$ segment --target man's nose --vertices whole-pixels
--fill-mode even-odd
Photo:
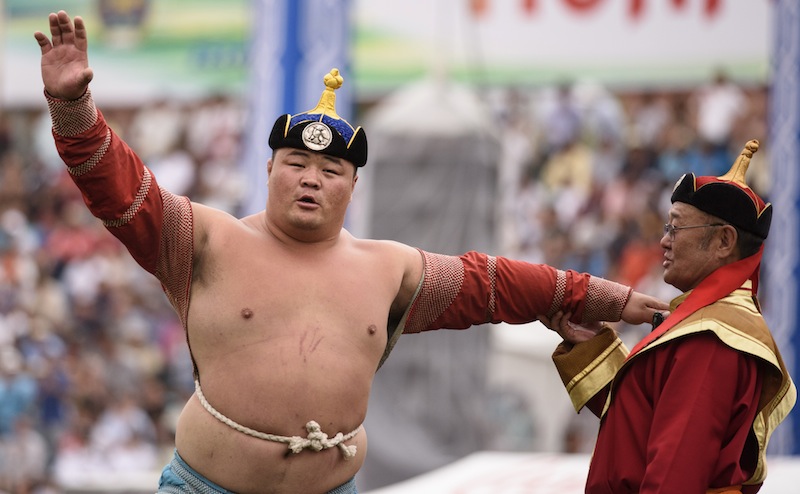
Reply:
[[[663,249],[667,249],[671,245],[672,241],[672,239],[669,234],[665,232],[662,236],[660,240],[659,244]]]
[[[301,178],[301,185],[314,188],[319,187],[320,182],[319,177],[318,171],[312,168],[307,168],[304,172]]]

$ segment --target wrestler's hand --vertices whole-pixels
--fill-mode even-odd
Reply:
[[[538,320],[547,327],[560,335],[564,341],[574,344],[580,343],[588,340],[595,336],[602,328],[602,323],[598,322],[593,322],[581,325],[569,321],[571,314],[567,313],[565,314],[560,311],[550,317],[542,316],[538,316]]]
[[[652,323],[654,314],[659,311],[666,317],[669,313],[669,304],[658,299],[635,291],[633,291],[621,314],[621,319],[630,324],[636,325],[644,323]]]
[[[75,17],[74,23],[63,9],[56,14],[49,14],[49,24],[52,40],[40,31],[33,34],[41,49],[41,73],[45,89],[49,95],[57,99],[72,100],[80,98],[85,92],[93,76],[93,70],[88,66],[87,45],[87,35],[84,23],[81,17]]]

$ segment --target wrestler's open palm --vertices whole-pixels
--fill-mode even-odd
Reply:
[[[85,26],[81,17],[75,17],[74,23],[63,9],[56,14],[52,13],[49,16],[50,39],[40,31],[33,34],[41,49],[41,72],[45,89],[52,97],[67,100],[73,100],[82,96],[93,77],[92,69],[88,67],[87,42],[87,35]]]

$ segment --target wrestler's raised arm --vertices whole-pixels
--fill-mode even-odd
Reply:
[[[41,74],[45,89],[50,96],[64,100],[75,100],[83,95],[93,77],[93,70],[88,66],[87,43],[87,33],[82,17],[76,16],[73,22],[64,10],[49,15],[50,39],[42,32],[33,33],[41,49]]]
[[[89,85],[93,78],[93,72],[88,63],[86,26],[80,15],[72,19],[64,10],[48,15],[50,36],[40,32],[33,33],[41,51],[41,73],[53,127],[54,142],[72,180],[78,187],[89,210],[116,237],[124,244],[133,257],[144,269],[158,277],[180,314],[185,319],[188,300],[186,295],[191,277],[193,257],[200,251],[194,248],[193,235],[203,235],[203,228],[194,228],[192,210],[188,198],[177,196],[160,187],[155,177],[136,153],[111,129],[94,103]]]

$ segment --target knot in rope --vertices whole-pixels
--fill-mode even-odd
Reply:
[[[206,399],[202,392],[199,380],[195,380],[195,392],[201,404],[210,414],[221,422],[240,432],[259,439],[287,444],[289,450],[296,454],[307,448],[317,451],[334,447],[339,447],[345,459],[349,460],[355,456],[357,451],[356,445],[347,446],[344,442],[353,438],[361,429],[361,425],[345,435],[339,431],[332,440],[322,431],[320,425],[315,421],[309,421],[306,425],[306,429],[309,433],[306,438],[298,436],[285,436],[263,433],[244,426],[234,421],[217,411]]]
[[[341,432],[337,433],[331,440],[328,435],[322,431],[320,426],[317,422],[312,420],[306,424],[306,430],[309,432],[306,438],[298,436],[292,436],[287,447],[294,453],[299,453],[306,448],[318,451],[335,447],[339,447],[342,452],[343,456],[347,459],[354,457],[357,449],[355,445],[348,446],[343,443],[350,437],[345,437]]]

